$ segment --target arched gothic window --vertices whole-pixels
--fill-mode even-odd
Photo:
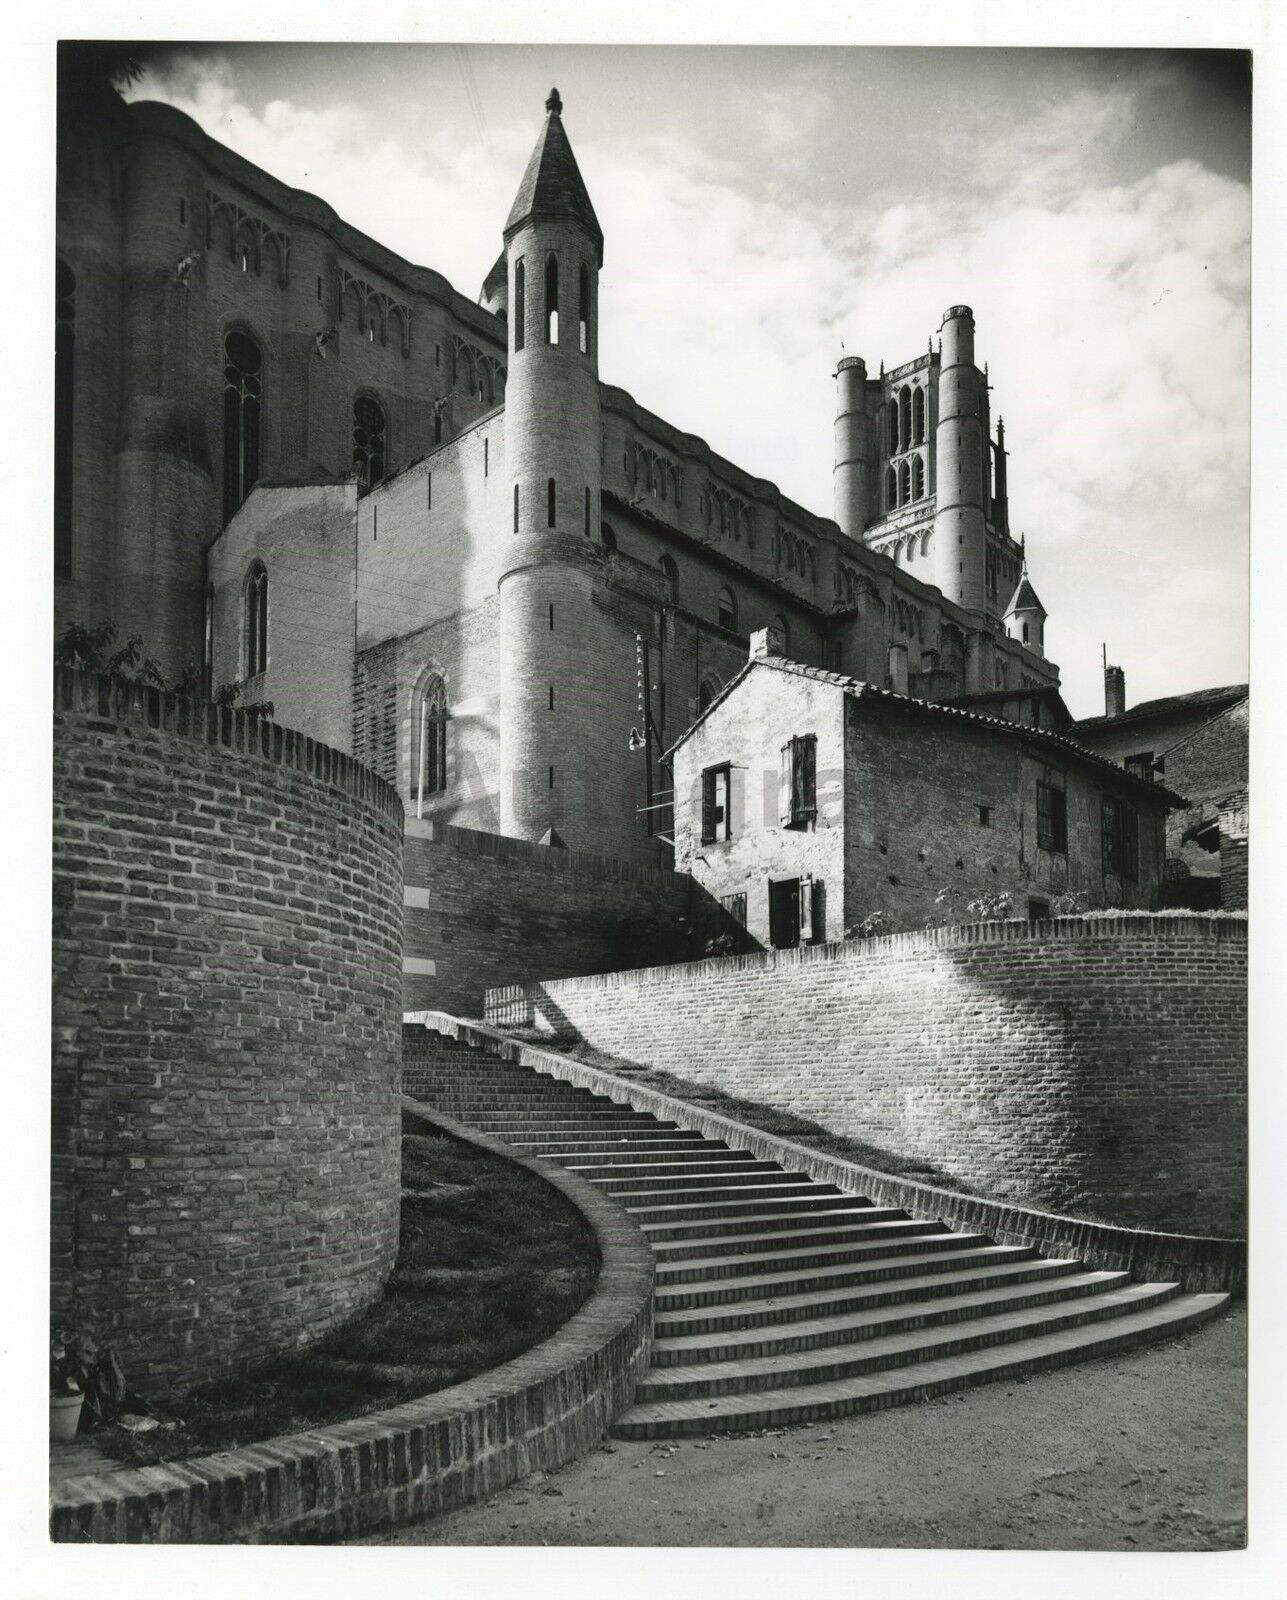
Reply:
[[[720,679],[715,674],[708,674],[702,681],[699,687],[698,698],[698,710],[699,714],[707,709],[721,690],[722,686]]]
[[[664,555],[660,558],[659,565],[661,570],[666,579],[668,587],[668,597],[670,605],[677,604],[679,596],[679,578],[677,565],[669,555]]]
[[[260,438],[262,395],[262,354],[254,338],[242,329],[231,329],[224,340],[224,427],[223,450],[224,478],[224,521],[230,520],[258,479],[260,462]]]
[[[911,458],[911,492],[913,500],[918,500],[924,497],[925,491],[925,477],[924,460],[919,454]]]
[[[737,608],[736,597],[728,587],[723,587],[719,592],[717,606],[717,618],[719,626],[730,631],[737,631]]]
[[[924,389],[918,386],[913,392],[912,413],[912,442],[916,445],[924,445],[926,436],[926,397]]]
[[[778,613],[772,620],[772,625],[780,629],[782,638],[782,647],[785,654],[789,656],[790,652],[790,630],[786,617]]]
[[[521,351],[525,344],[525,270],[524,261],[520,258],[515,269],[515,302],[514,331],[514,351]]]
[[[589,355],[590,351],[590,276],[587,266],[582,262],[579,273],[579,346],[581,353]]]
[[[614,553],[617,549],[617,542],[615,532],[609,524],[603,523],[601,527],[601,542],[606,550]]]
[[[905,460],[900,463],[898,471],[898,497],[900,505],[908,503],[911,498],[911,479],[909,463]]]
[[[899,425],[899,444],[900,450],[906,450],[910,446],[912,434],[911,403],[911,393],[908,387],[904,386],[899,392],[898,401]]]
[[[244,587],[243,652],[244,678],[251,678],[265,671],[268,661],[268,574],[262,562],[256,561],[248,572]]]
[[[893,456],[897,454],[899,449],[898,428],[898,406],[896,398],[891,398],[886,408],[886,422],[887,454]]]
[[[57,260],[56,268],[54,467],[55,577],[70,578],[72,571],[74,391],[75,276],[65,262]]]
[[[553,253],[547,257],[545,269],[545,342],[556,346],[559,341],[559,278],[557,257]]]
[[[887,470],[885,479],[886,497],[886,510],[894,510],[898,505],[897,495],[897,477],[895,468],[891,465]]]
[[[426,799],[444,792],[447,786],[447,703],[444,679],[436,673],[428,673],[422,680],[412,700],[410,797],[420,807]]]
[[[386,453],[386,417],[382,405],[371,395],[358,395],[354,401],[353,414],[353,460],[360,488],[366,490],[378,484],[385,475]]]

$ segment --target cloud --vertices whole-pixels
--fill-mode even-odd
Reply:
[[[907,194],[842,207],[744,157],[720,159],[677,132],[577,140],[578,157],[606,235],[599,361],[604,378],[817,512],[830,515],[834,363],[841,349],[893,365],[924,351],[946,305],[966,301],[976,310],[979,361],[990,363],[993,414],[1006,418],[1013,527],[1028,531],[1033,578],[1051,614],[1051,655],[1062,664],[1075,712],[1098,710],[1098,641],[1132,663],[1132,699],[1239,677],[1245,649],[1248,454],[1249,188],[1189,160],[1170,162],[1127,183],[1110,180],[1114,156],[1136,127],[1138,95],[1115,88],[1077,90],[1018,128],[984,115],[938,150],[956,185],[909,184]],[[278,99],[255,115],[243,102],[226,61],[184,62],[139,92],[179,104],[218,137],[287,182],[321,193],[346,219],[473,294],[500,246],[500,230],[535,135],[530,122],[474,134],[427,129],[410,149],[375,112],[346,103],[309,107]],[[793,135],[783,160],[804,161],[825,109],[815,85],[792,86],[765,113]]]

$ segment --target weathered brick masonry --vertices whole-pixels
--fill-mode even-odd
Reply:
[[[404,1006],[407,1010],[440,1009],[468,1016],[481,1015],[484,991],[500,983],[636,967],[700,951],[702,940],[721,928],[720,909],[689,876],[588,853],[555,848],[408,817],[406,823]]]
[[[53,1198],[52,1303],[56,1316],[74,1305],[120,1345],[131,1381],[156,1392],[312,1339],[375,1298],[396,1252],[399,1206],[402,813],[396,793],[348,757],[268,723],[89,676],[60,671],[56,683],[54,790]]]
[[[1246,923],[1239,919],[1195,916],[1073,918],[1042,924],[990,924],[494,990],[487,997],[486,1017],[502,1025],[538,1020],[614,1054],[795,1113],[931,1168],[983,1196],[1144,1228],[1241,1236],[1245,1226],[1246,1130]]]

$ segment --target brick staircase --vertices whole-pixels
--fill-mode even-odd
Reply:
[[[1219,1293],[1183,1293],[1175,1283],[1137,1283],[1124,1271],[1097,1270],[909,1216],[702,1135],[416,1025],[404,1029],[405,1093],[511,1144],[516,1152],[554,1159],[615,1198],[638,1222],[657,1256],[653,1367],[611,1431],[624,1438],[656,1438],[749,1430],[868,1411],[1111,1354],[1181,1333],[1214,1315],[1229,1297]]]

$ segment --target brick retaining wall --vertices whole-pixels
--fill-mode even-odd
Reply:
[[[408,817],[406,825],[406,897],[403,995],[405,1009],[436,1008],[467,1015],[481,1015],[484,990],[495,984],[629,968],[678,958],[702,947],[691,943],[719,929],[719,909],[689,876],[590,853],[568,850]]]
[[[549,1182],[578,1207],[593,1229],[600,1256],[600,1273],[590,1298],[558,1332],[516,1359],[454,1387],[359,1419],[184,1462],[67,1481],[55,1488],[50,1535],[57,1542],[132,1543],[328,1542],[441,1513],[486,1497],[538,1468],[556,1468],[592,1447],[631,1400],[651,1353],[654,1267],[652,1253],[634,1219],[587,1181],[540,1157],[517,1157],[506,1144],[407,1099],[405,1108],[436,1130],[523,1166]]]
[[[402,807],[394,791],[348,757],[268,722],[90,675],[60,670],[55,679],[52,1312],[88,1320],[119,1347],[132,1386],[157,1395],[273,1352],[312,1341],[377,1297],[396,1253],[400,1202],[400,999]]]
[[[802,1117],[929,1167],[979,1196],[1137,1228],[1240,1237],[1245,1227],[1246,1137],[1246,922],[1236,918],[1188,915],[1071,918],[1043,924],[997,923],[492,990],[484,1014],[499,1025],[535,1024],[614,1054]]]

